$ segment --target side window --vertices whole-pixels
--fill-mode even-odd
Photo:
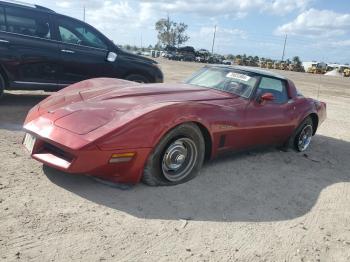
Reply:
[[[76,44],[103,49],[107,49],[107,45],[101,38],[98,33],[94,31],[85,25],[81,23],[77,22],[73,20],[71,21],[67,19],[62,18],[58,20],[58,27],[60,36],[62,41],[68,43]]]
[[[5,20],[4,10],[3,7],[0,7],[0,31],[6,31],[6,27]]]
[[[49,22],[49,19],[47,15],[19,8],[12,8],[10,7],[6,9],[7,31],[12,33],[16,33],[31,36],[50,39],[51,37]]]
[[[81,40],[81,39],[72,32],[66,28],[61,26],[59,26],[59,30],[61,39],[63,42],[75,44],[80,44]]]
[[[258,95],[261,95],[265,93],[271,93],[273,94],[275,98],[274,103],[280,103],[278,104],[286,103],[288,100],[288,95],[286,89],[285,82],[281,80],[276,79],[267,77],[262,77],[258,88]]]

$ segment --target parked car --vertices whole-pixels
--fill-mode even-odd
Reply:
[[[152,82],[163,82],[163,75],[155,61],[124,51],[117,47],[114,43],[93,27],[79,20],[56,13],[49,9],[40,6],[7,1],[0,1],[0,94],[5,89],[42,89],[51,91],[60,89],[70,84],[86,79],[97,77],[112,77],[147,83]]]
[[[173,185],[185,182],[193,178],[201,167],[205,159],[210,159],[230,150],[240,150],[271,145],[291,147],[298,151],[304,151],[309,147],[312,137],[326,117],[326,104],[303,96],[298,92],[292,81],[274,73],[251,68],[219,65],[204,67],[184,84],[170,84],[144,85],[123,80],[101,78],[88,80],[70,86],[48,97],[33,108],[28,114],[24,124],[25,135],[24,144],[33,158],[47,165],[72,174],[82,173],[124,183],[136,183],[141,180],[149,185]]]

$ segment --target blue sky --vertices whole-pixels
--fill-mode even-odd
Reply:
[[[145,0],[141,1],[129,0],[92,0],[70,1],[39,0],[34,4],[39,4],[50,8],[58,12],[81,19],[83,18],[83,7],[86,6],[86,21],[100,30],[116,43],[121,44],[141,45],[141,37],[143,46],[154,45],[157,41],[157,36],[153,26],[158,19],[168,16],[173,20],[188,24],[188,34],[190,38],[187,44],[199,48],[211,49],[214,26],[217,25],[217,37],[214,51],[223,54],[242,54],[263,56],[277,59],[281,58],[285,33],[287,37],[286,58],[299,55],[303,61],[320,60],[328,62],[350,63],[350,2],[346,0],[231,0],[210,1],[204,0]]]

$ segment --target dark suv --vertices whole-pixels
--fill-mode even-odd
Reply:
[[[97,77],[115,77],[140,82],[163,82],[163,75],[156,62],[150,59],[129,53],[120,49],[110,40],[93,27],[76,19],[62,15],[44,7],[9,1],[0,1],[0,96],[4,89],[25,89],[29,90],[40,89],[50,91],[58,90],[68,85],[85,79]]]

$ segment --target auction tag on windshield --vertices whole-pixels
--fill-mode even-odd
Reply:
[[[226,76],[226,77],[231,78],[237,79],[243,81],[248,81],[252,78],[246,75],[233,72],[229,72]]]

